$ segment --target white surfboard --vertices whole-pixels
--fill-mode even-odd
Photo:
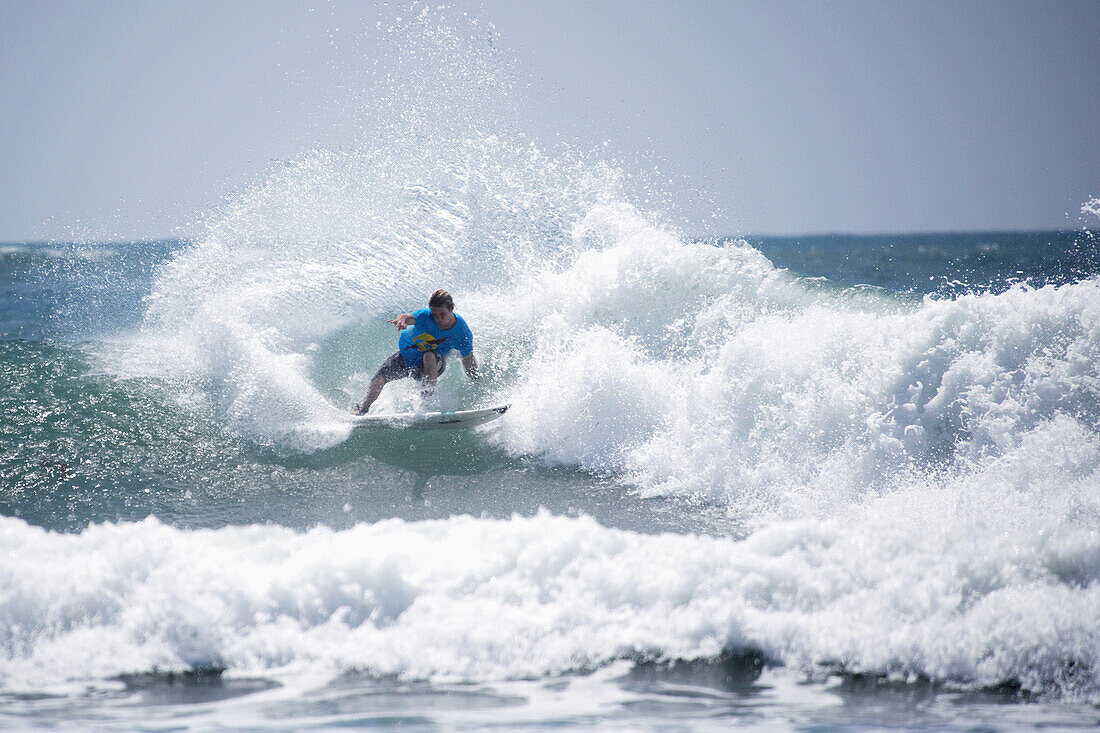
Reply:
[[[469,410],[437,412],[391,414],[369,414],[355,417],[354,421],[358,426],[406,429],[433,429],[466,428],[485,423],[504,415],[511,403],[492,407]]]

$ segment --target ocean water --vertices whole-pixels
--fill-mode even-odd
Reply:
[[[355,145],[311,148],[236,189],[174,241],[0,245],[0,727],[70,729],[306,729],[401,726],[415,730],[507,728],[656,729],[1094,729],[1100,721],[1100,269],[1091,221],[1069,232],[698,239],[622,163],[570,148],[545,149],[517,128],[507,63],[455,30],[415,21],[402,30],[397,69],[369,91],[369,110],[353,110]],[[504,418],[476,430],[433,434],[355,430],[347,412],[396,341],[386,318],[418,306],[435,287],[448,287],[473,331],[484,378],[473,384],[451,368],[437,392],[442,408],[512,403]],[[378,411],[416,410],[420,394],[406,382],[386,387]]]

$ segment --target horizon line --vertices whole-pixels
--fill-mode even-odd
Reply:
[[[712,235],[685,235],[697,240],[764,239],[783,239],[833,237],[865,238],[888,237],[959,236],[1022,234],[1068,234],[1089,232],[1086,227],[1074,228],[1000,229],[957,229],[906,231],[883,231],[866,233],[845,231],[827,231],[784,234],[772,233],[743,233]],[[53,239],[15,240],[0,240],[0,246],[91,245],[98,246],[168,243],[193,243],[200,240],[177,237],[152,237],[136,239],[111,239],[80,241]]]

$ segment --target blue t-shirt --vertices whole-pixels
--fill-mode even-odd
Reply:
[[[456,323],[447,330],[440,329],[433,318],[429,309],[425,308],[412,312],[415,322],[400,333],[399,340],[399,350],[408,368],[417,368],[422,364],[424,352],[435,351],[441,356],[452,350],[458,350],[463,357],[472,355],[472,333],[462,317],[455,314]]]

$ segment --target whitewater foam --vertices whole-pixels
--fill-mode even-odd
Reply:
[[[1001,536],[954,525],[903,530],[872,518],[856,527],[833,522],[781,522],[743,541],[685,535],[645,535],[605,528],[590,519],[541,515],[494,522],[463,517],[410,524],[397,519],[335,532],[321,527],[302,534],[272,526],[193,531],[173,529],[152,519],[136,524],[92,526],[79,535],[52,534],[10,518],[2,521],[4,596],[0,611],[4,638],[0,677],[9,689],[144,671],[219,666],[236,675],[360,672],[439,681],[520,679],[599,667],[616,660],[712,658],[723,650],[758,649],[776,663],[874,673],[925,676],[974,686],[1017,681],[1029,690],[1098,699],[1100,638],[1094,622],[1100,612],[1100,535],[1094,530],[1030,530]]]
[[[573,235],[588,242],[569,266],[539,272],[503,300],[518,303],[504,328],[512,339],[522,332],[532,357],[510,393],[516,404],[499,439],[513,451],[625,476],[648,495],[671,494],[709,498],[754,516],[823,516],[864,496],[898,488],[917,474],[931,478],[944,471],[979,470],[985,462],[1004,459],[1014,462],[1019,477],[1064,463],[1049,451],[1032,451],[1031,433],[1053,430],[1063,437],[1062,455],[1094,455],[1100,404],[1100,280],[1034,289],[1019,286],[1000,294],[971,294],[952,300],[908,301],[881,291],[826,289],[777,269],[748,246],[717,247],[683,239],[651,225],[629,207],[595,207]]]

